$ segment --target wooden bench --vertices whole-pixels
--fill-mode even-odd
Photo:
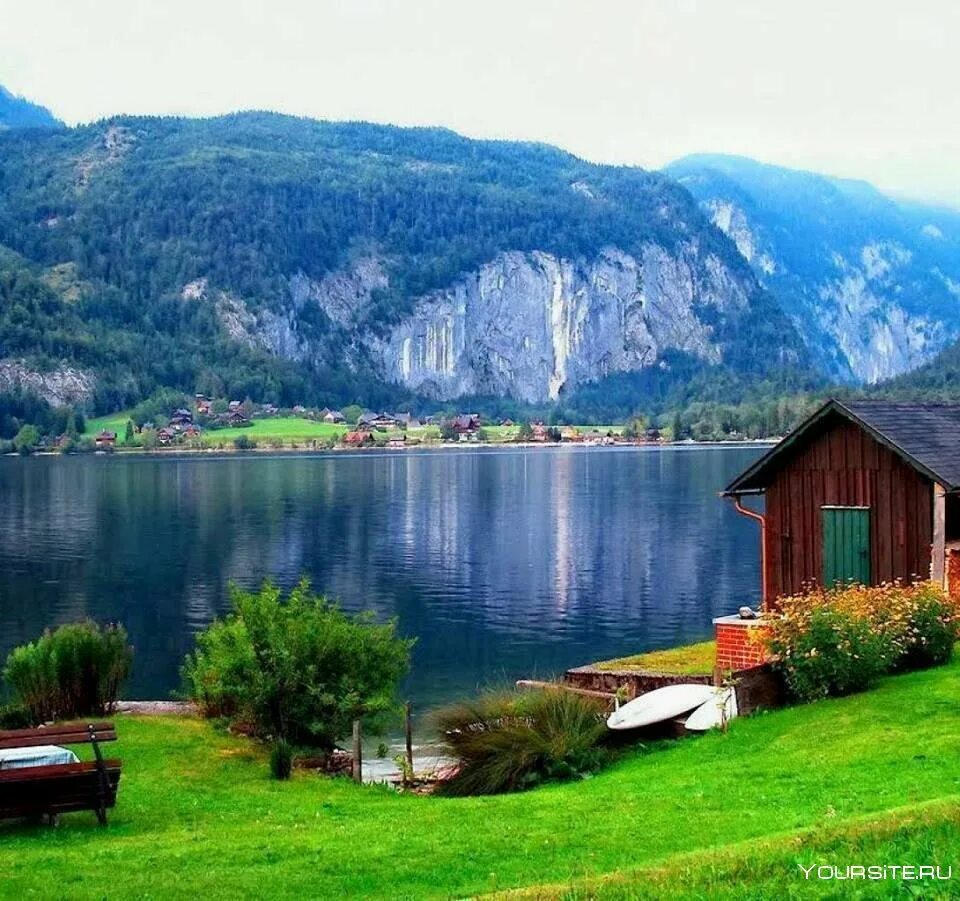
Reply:
[[[95,757],[95,761],[0,769],[0,819],[29,816],[46,816],[53,823],[60,813],[88,810],[94,811],[101,825],[106,825],[106,810],[115,806],[122,762],[117,759],[104,760],[99,746],[101,742],[117,740],[114,724],[107,722],[75,722],[31,729],[0,731],[0,750],[48,745],[73,745],[91,743]]]

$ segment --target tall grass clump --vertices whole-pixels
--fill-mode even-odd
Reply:
[[[574,779],[599,769],[606,757],[606,751],[600,746],[605,734],[605,705],[598,700],[556,688],[539,691],[487,693],[473,700],[446,707],[435,714],[435,721],[451,754],[460,762],[454,778],[441,784],[440,792],[451,795],[482,795],[526,789],[546,781]]]
[[[17,705],[23,709],[34,723],[88,716],[105,715],[114,709],[121,688],[131,669],[133,653],[124,628],[118,625],[99,626],[91,620],[47,630],[38,640],[14,649],[8,656],[3,674]]]
[[[768,647],[792,694],[801,700],[848,694],[868,687],[883,673],[943,664],[949,661],[960,634],[960,604],[932,581],[906,585],[896,582],[875,586],[852,585],[828,589],[818,588],[806,593],[780,599],[778,612],[769,615]]]

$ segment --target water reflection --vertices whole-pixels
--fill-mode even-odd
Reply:
[[[758,598],[756,529],[715,497],[719,487],[759,453],[754,448],[482,450],[301,457],[1,459],[0,475],[0,652],[31,638],[46,626],[86,616],[123,621],[137,648],[132,696],[164,696],[177,685],[179,664],[198,630],[225,607],[228,582],[254,586],[268,575],[287,587],[303,574],[349,609],[370,609],[399,619],[402,632],[419,637],[408,694],[427,705],[495,679],[554,672],[569,665],[705,636],[712,616]]]

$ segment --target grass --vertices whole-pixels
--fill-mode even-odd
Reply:
[[[212,445],[232,443],[237,437],[244,435],[258,442],[280,441],[284,444],[313,441],[325,442],[331,438],[338,438],[349,430],[347,426],[323,422],[319,422],[301,417],[272,417],[252,420],[252,425],[244,427],[208,430],[203,433],[204,444]]]
[[[106,430],[115,432],[118,437],[118,443],[123,443],[127,423],[129,420],[129,412],[121,412],[86,420],[85,436],[93,438],[102,431]]]
[[[500,897],[550,899],[628,899],[658,901],[664,897],[756,901],[796,897],[846,897],[867,898],[920,897],[927,899],[956,898],[960,841],[960,795],[947,799],[853,819],[835,828],[810,829],[762,840],[736,844],[707,852],[676,856],[663,865],[614,873],[551,886],[540,886],[503,893]],[[951,867],[954,873],[949,880],[916,881],[893,878],[885,880],[849,882],[816,879],[816,867],[837,867],[843,873],[848,866],[939,865],[944,876]]]
[[[457,897],[524,888],[535,896],[711,897],[748,898],[824,896],[824,884],[805,883],[795,863],[826,858],[835,863],[957,864],[960,797],[960,662],[946,667],[889,678],[866,694],[772,712],[733,722],[727,736],[717,733],[630,752],[610,769],[587,781],[544,787],[530,793],[480,798],[424,798],[298,773],[286,784],[269,780],[264,752],[244,740],[219,734],[204,722],[171,718],[119,718],[120,750],[125,761],[119,803],[105,832],[90,814],[67,815],[59,829],[0,825],[0,891],[7,897],[180,897],[186,890],[205,899],[269,894],[273,897]],[[897,887],[886,882],[884,898]]]
[[[714,668],[716,652],[716,642],[712,640],[663,650],[657,650],[631,656],[598,662],[594,666],[601,670],[641,670],[682,675],[711,674]]]
[[[209,447],[228,446],[243,434],[262,445],[277,443],[287,446],[315,441],[322,443],[341,436],[350,430],[352,426],[327,423],[296,416],[285,416],[253,419],[251,426],[247,427],[206,430],[203,435],[203,444]],[[117,446],[123,446],[129,410],[87,420],[86,434],[92,438],[102,430],[115,431],[118,436]],[[491,442],[507,442],[515,439],[519,431],[519,426],[506,426],[492,425],[484,428]],[[440,432],[437,426],[426,426],[407,430],[409,438],[424,441],[439,440]],[[623,427],[605,426],[580,426],[580,430],[585,432],[597,428],[605,434],[608,430],[620,431]],[[375,433],[384,440],[394,432]]]

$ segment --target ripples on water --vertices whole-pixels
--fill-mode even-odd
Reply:
[[[492,682],[553,673],[572,665],[706,637],[712,617],[758,600],[758,530],[715,495],[727,480],[758,456],[758,448],[737,448],[483,449],[313,456],[0,459],[0,653],[37,635],[44,627],[84,617],[124,622],[137,649],[130,696],[166,697],[178,684],[178,668],[197,631],[225,609],[229,581],[252,587],[268,576],[289,587],[303,574],[350,610],[370,609],[399,619],[401,632],[418,638],[407,692],[422,708]]]

